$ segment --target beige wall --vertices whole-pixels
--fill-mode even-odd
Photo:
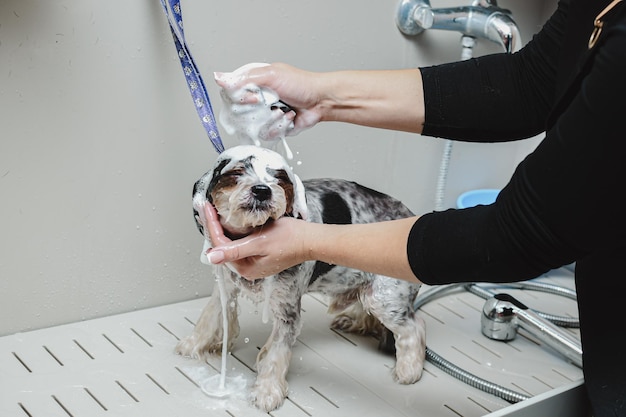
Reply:
[[[159,1],[3,0],[0,4],[0,286],[0,335],[189,299],[210,293],[213,278],[198,261],[201,240],[191,216],[191,186],[210,166],[216,156],[199,123],[185,85]],[[361,1],[213,0],[184,0],[187,37],[218,111],[221,103],[210,77],[213,71],[228,71],[248,62],[284,61],[312,70],[404,68],[456,60],[460,55],[459,34],[433,31],[411,40],[402,36],[394,24],[396,0]],[[290,140],[296,171],[302,178],[332,176],[352,179],[398,197],[418,213],[432,210],[442,140],[329,122]],[[516,163],[537,144],[535,140],[503,145],[454,145],[446,204],[452,207],[457,194],[471,188],[504,186]],[[501,1],[500,5],[512,10],[526,43],[552,10],[554,1]],[[499,51],[496,45],[480,40],[475,55]],[[465,3],[433,0],[435,7],[460,5]],[[225,138],[228,146],[236,141]]]

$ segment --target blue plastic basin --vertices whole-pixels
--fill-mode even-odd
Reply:
[[[500,191],[499,189],[477,189],[468,191],[460,195],[457,199],[457,208],[463,208],[472,207],[478,205],[488,205],[494,203]]]

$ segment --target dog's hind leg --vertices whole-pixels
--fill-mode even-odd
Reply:
[[[361,298],[365,309],[380,320],[383,325],[393,333],[395,340],[396,362],[393,372],[394,381],[404,384],[412,384],[421,378],[425,357],[426,340],[424,320],[416,314],[413,308],[413,301],[417,293],[419,286],[403,281],[377,275],[369,289],[365,290]]]
[[[192,334],[180,340],[175,349],[176,353],[186,356],[198,359],[205,359],[209,354],[216,353],[221,353],[223,342],[223,325],[222,302],[217,282],[207,304],[204,308],[193,330]],[[238,290],[234,285],[229,275],[229,271],[224,271],[224,284],[226,296],[226,305],[228,321],[228,347],[231,348],[233,342],[239,334],[239,326],[237,313],[238,307],[237,300]]]
[[[349,306],[334,317],[331,324],[331,329],[340,330],[344,332],[361,334],[380,338],[383,331],[383,327],[378,318],[370,314],[364,310],[363,306],[360,302],[356,302]]]
[[[287,394],[288,386],[286,378],[292,354],[292,347],[301,330],[300,295],[294,296],[278,297],[274,294],[272,300],[294,300],[293,305],[281,301],[271,302],[270,305],[274,320],[272,333],[260,351],[257,357],[257,377],[252,392],[252,402],[263,411],[269,412],[282,405]]]

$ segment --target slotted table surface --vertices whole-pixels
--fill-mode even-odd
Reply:
[[[196,300],[2,337],[0,341],[0,416],[34,417],[129,416],[250,416],[267,415],[248,404],[243,395],[225,399],[212,398],[203,393],[199,386],[208,377],[220,374],[221,360],[218,355],[206,362],[177,356],[173,350],[177,340],[189,334],[207,299]],[[324,299],[316,295],[306,295],[302,301],[304,326],[295,346],[288,376],[289,392],[285,405],[269,414],[273,416],[446,416],[484,416],[511,405],[505,401],[464,384],[427,362],[422,380],[413,385],[404,386],[393,383],[390,372],[395,359],[376,350],[377,342],[372,338],[340,333],[329,329],[332,317],[327,314]],[[427,324],[427,345],[450,361],[481,377],[532,397],[582,379],[582,372],[528,335],[520,334],[514,341],[506,343],[489,340],[480,334],[480,314],[485,300],[469,293],[461,292],[440,298],[424,306],[421,313]],[[270,332],[270,325],[262,323],[261,308],[241,299],[240,335],[228,359],[228,375],[253,383],[255,357]],[[532,291],[508,291],[530,307],[554,314],[577,316],[576,302],[566,298]],[[573,288],[572,274],[566,269],[550,272],[541,280]]]

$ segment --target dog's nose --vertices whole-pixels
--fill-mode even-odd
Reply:
[[[255,185],[251,187],[251,191],[252,193],[258,200],[263,201],[269,199],[271,196],[271,190],[269,186],[265,185]]]

